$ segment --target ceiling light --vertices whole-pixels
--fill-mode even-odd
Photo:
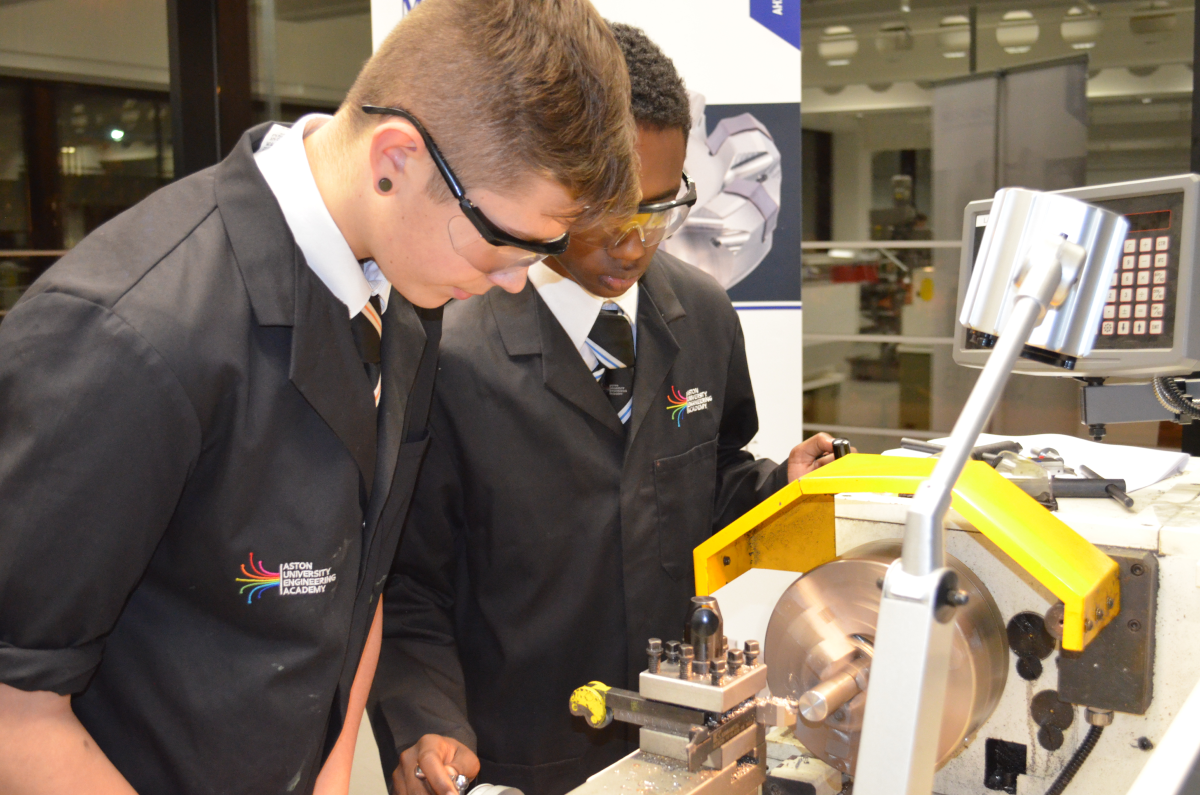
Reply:
[[[851,28],[843,25],[825,27],[818,45],[818,52],[821,58],[830,66],[841,66],[848,65],[852,57],[857,54],[859,43]]]
[[[1034,43],[1038,40],[1040,29],[1031,12],[1023,10],[1005,12],[996,31],[997,43],[1009,54],[1022,54],[1030,51]]]
[[[913,36],[910,28],[905,22],[894,22],[882,25],[880,31],[875,40],[876,47],[879,52],[885,54],[911,50],[913,46]]]
[[[1099,12],[1092,8],[1084,8],[1075,6],[1070,8],[1060,26],[1061,35],[1064,41],[1074,49],[1080,50],[1093,48],[1103,29],[1103,22],[1100,18]]]
[[[110,131],[110,138],[114,141],[118,142],[122,141],[125,136],[125,132],[119,128],[115,128]]]
[[[971,44],[971,34],[969,17],[962,15],[951,15],[943,18],[939,24],[937,40],[945,58],[962,58],[966,57]]]

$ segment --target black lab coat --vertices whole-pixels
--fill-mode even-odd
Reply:
[[[251,155],[267,125],[248,132],[225,162],[164,188],[91,234],[33,285],[0,327],[0,681],[17,688],[73,694],[72,709],[117,768],[140,793],[309,793],[319,768],[342,725],[347,696],[391,561],[423,449],[441,323],[392,292],[384,326],[382,403],[378,415],[345,308],[308,267]]]
[[[628,436],[567,335],[531,285],[518,295],[497,292],[448,307],[431,427],[431,446],[385,598],[385,642],[371,712],[386,771],[394,769],[398,753],[427,732],[449,735],[476,746],[484,766],[478,780],[515,786],[529,795],[558,795],[629,750],[620,726],[596,734],[567,711],[571,691],[591,680],[635,689],[649,636],[678,640],[694,586],[692,548],[786,483],[786,469],[741,450],[757,431],[757,418],[738,317],[721,287],[701,272],[660,252],[640,283],[633,410]],[[690,395],[693,410],[673,411],[672,397]]]

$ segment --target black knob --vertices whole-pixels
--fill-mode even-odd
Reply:
[[[720,648],[723,636],[722,631],[723,622],[717,600],[710,596],[697,596],[692,598],[689,610],[685,620],[684,641],[693,645],[696,661],[711,661],[721,655]]]
[[[851,445],[848,439],[840,438],[835,438],[832,442],[834,459],[839,459],[851,452]]]

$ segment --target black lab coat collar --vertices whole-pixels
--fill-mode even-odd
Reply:
[[[567,400],[617,434],[624,435],[626,431],[606,397],[595,386],[594,379],[549,309],[531,288],[516,294],[494,292],[489,298],[505,349],[510,357],[533,355],[542,356],[544,382],[547,388]],[[656,268],[650,268],[639,283],[638,331],[640,336],[634,403],[628,435],[628,444],[632,443],[651,408],[653,399],[670,370],[679,351],[679,346],[669,327],[670,323],[687,315],[667,279]]]

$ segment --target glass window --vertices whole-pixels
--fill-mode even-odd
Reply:
[[[30,226],[28,204],[28,189],[24,150],[24,128],[20,88],[0,85],[0,314],[15,303],[28,279],[27,270],[24,259],[14,256],[13,252],[28,249]]]
[[[63,197],[61,213],[65,247],[69,249],[91,231],[171,180],[173,173],[170,142],[169,104],[166,95],[142,94],[85,86],[60,86],[57,101],[57,125]]]
[[[252,83],[256,101],[256,121],[275,120],[292,121],[309,112],[333,112],[343,99],[363,64],[372,54],[369,2],[365,0],[265,0],[251,6],[251,59]]]
[[[970,7],[934,1],[904,13],[896,3],[806,4],[803,33],[803,123],[806,143],[826,135],[823,168],[809,168],[810,153],[805,151],[804,350],[806,432],[825,430],[849,437],[861,451],[877,452],[898,446],[901,436],[932,438],[947,435],[978,373],[952,362],[963,204],[938,196],[938,170],[974,168],[967,143],[937,150],[933,109],[936,85],[971,75],[988,73],[1087,55],[1085,84],[1064,107],[1087,131],[1076,152],[1050,153],[1058,141],[1031,144],[1062,187],[1115,182],[1190,171],[1193,4],[1126,0],[1102,4],[1029,4],[1008,0],[971,11]],[[1087,435],[1077,416],[1077,385],[1071,379],[1013,376],[988,429],[996,433],[1020,434],[1040,431]],[[1156,423],[1109,426],[1109,441],[1154,446],[1159,439]],[[984,177],[968,190],[971,199],[988,198],[997,186]],[[1029,158],[1012,154],[999,168],[1017,171]],[[981,132],[980,148],[1004,135]],[[809,210],[808,203],[828,209],[830,218]]]

